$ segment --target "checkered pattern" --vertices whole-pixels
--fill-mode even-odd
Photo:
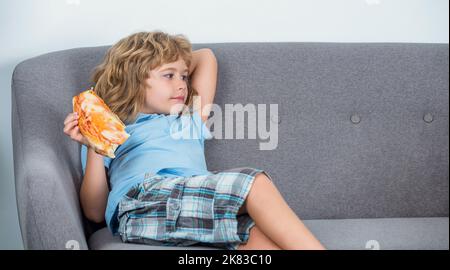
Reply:
[[[174,246],[205,245],[234,250],[242,243],[247,243],[250,229],[256,224],[248,214],[236,215],[249,192],[256,175],[262,172],[271,178],[267,173],[259,169],[248,167],[244,167],[220,171],[213,171],[211,175],[200,175],[188,177],[178,176],[167,176],[155,175],[147,177],[140,183],[132,187],[120,202],[118,211],[119,227],[119,233],[123,242],[129,242],[155,245]]]

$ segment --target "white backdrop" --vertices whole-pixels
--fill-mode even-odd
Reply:
[[[110,45],[127,35],[139,31],[161,30],[174,34],[182,33],[188,37],[192,43],[253,42],[283,42],[287,41],[310,42],[391,42],[448,43],[449,0],[246,0],[221,0],[216,1],[198,0],[185,1],[139,0],[115,1],[105,0],[3,0],[0,3],[0,36],[1,40],[0,61],[0,87],[1,91],[0,108],[0,219],[0,249],[23,249],[18,221],[15,197],[12,150],[11,127],[11,76],[15,65],[28,58],[53,51],[79,47]]]

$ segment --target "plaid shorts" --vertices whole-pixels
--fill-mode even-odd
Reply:
[[[248,194],[256,174],[263,172],[271,180],[270,176],[263,170],[249,167],[243,167],[220,171],[212,171],[212,175],[199,175],[190,177],[153,175],[132,187],[122,199],[119,204],[118,211],[119,226],[118,231],[123,242],[126,242],[164,246],[179,246],[202,245],[232,250],[236,250],[239,245],[248,241],[250,229],[255,225],[254,221],[247,213],[239,215],[237,214]]]

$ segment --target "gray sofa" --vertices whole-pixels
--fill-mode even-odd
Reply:
[[[224,108],[224,104],[278,104],[278,117],[266,117],[278,126],[278,147],[273,150],[260,150],[261,139],[216,139],[205,141],[208,170],[219,170],[236,167],[250,166],[266,169],[291,207],[328,249],[449,249],[449,65],[448,44],[372,43],[234,43],[194,44],[194,49],[208,47],[214,51],[219,63],[219,76],[215,103]],[[98,64],[109,46],[103,46],[57,51],[26,60],[16,66],[12,80],[12,124],[16,191],[21,231],[26,249],[211,249],[201,246],[169,248],[156,245],[125,244],[108,232],[104,224],[93,224],[83,217],[78,198],[82,177],[79,146],[63,133],[63,119],[72,110],[71,97],[90,86],[88,77],[94,66]]]

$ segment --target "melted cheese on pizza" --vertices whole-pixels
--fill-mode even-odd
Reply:
[[[78,113],[79,117],[78,122],[81,134],[88,140],[90,145],[97,153],[113,158],[115,157],[114,153],[117,147],[125,142],[130,135],[125,130],[125,126],[118,116],[111,111],[101,98],[96,95],[94,91],[90,90],[87,90],[72,98],[72,100],[74,111]]]

